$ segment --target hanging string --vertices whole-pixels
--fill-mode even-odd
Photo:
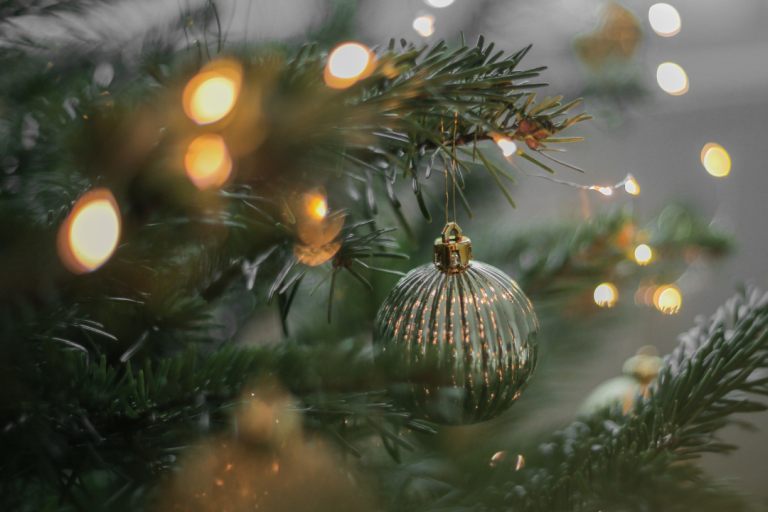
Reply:
[[[448,168],[446,159],[444,151],[442,153],[442,159],[444,164],[445,180],[445,184],[446,204],[445,209],[446,225],[449,221],[449,200],[448,177]],[[443,146],[445,146],[445,136],[444,123],[441,115],[441,131],[443,142]]]
[[[457,154],[456,151],[456,139],[458,119],[458,112],[455,112],[454,125],[454,129],[452,141],[453,141],[453,154],[454,156],[452,160],[452,175],[453,209],[453,221],[456,222],[456,163],[455,159]]]

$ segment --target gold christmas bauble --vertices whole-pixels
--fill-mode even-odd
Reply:
[[[377,315],[374,337],[374,358],[387,377],[389,392],[395,401],[418,418],[446,425],[465,425],[494,418],[509,408],[526,386],[536,366],[538,354],[539,325],[531,303],[513,280],[496,268],[473,260],[471,242],[455,223],[449,223],[434,244],[434,262],[415,269],[402,278],[385,300]]]

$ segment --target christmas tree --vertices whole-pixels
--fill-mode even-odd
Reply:
[[[132,63],[117,51],[73,43],[48,48],[20,35],[0,50],[0,161],[5,174],[0,184],[0,257],[2,433],[0,437],[1,510],[447,510],[749,510],[749,499],[703,472],[696,458],[737,449],[717,438],[723,427],[744,421],[734,414],[766,410],[756,396],[768,394],[768,294],[747,287],[680,337],[678,349],[662,357],[646,346],[624,365],[623,374],[585,397],[578,416],[563,424],[526,423],[551,397],[553,383],[566,367],[600,349],[601,327],[628,317],[640,307],[662,316],[680,308],[681,291],[673,284],[695,260],[712,262],[731,253],[733,241],[691,210],[674,204],[646,217],[622,207],[556,223],[497,232],[471,209],[498,196],[507,201],[495,218],[513,219],[515,180],[541,178],[596,196],[640,193],[634,176],[617,176],[613,186],[579,185],[583,171],[558,154],[563,144],[580,141],[572,126],[592,118],[538,80],[545,68],[526,68],[527,46],[508,55],[483,38],[424,44],[399,39],[373,49],[352,40],[344,3],[324,27],[294,43],[227,41],[217,7],[211,1],[148,36]],[[47,3],[0,2],[3,17],[90,6],[72,1]],[[576,42],[577,55],[594,57],[599,31]],[[631,15],[613,6],[604,24],[632,23]],[[423,15],[413,27],[431,35],[433,18]],[[712,153],[712,167],[728,158]]]

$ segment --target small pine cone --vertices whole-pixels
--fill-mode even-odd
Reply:
[[[537,148],[541,145],[533,138],[527,138],[526,137],[525,142],[530,149],[534,150],[539,149]]]

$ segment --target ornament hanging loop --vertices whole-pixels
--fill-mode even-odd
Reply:
[[[462,235],[461,229],[456,222],[448,222],[444,228],[441,237],[436,239],[434,245],[434,264],[441,271],[447,273],[459,273],[468,269],[471,265],[473,258],[472,248],[470,239]]]

